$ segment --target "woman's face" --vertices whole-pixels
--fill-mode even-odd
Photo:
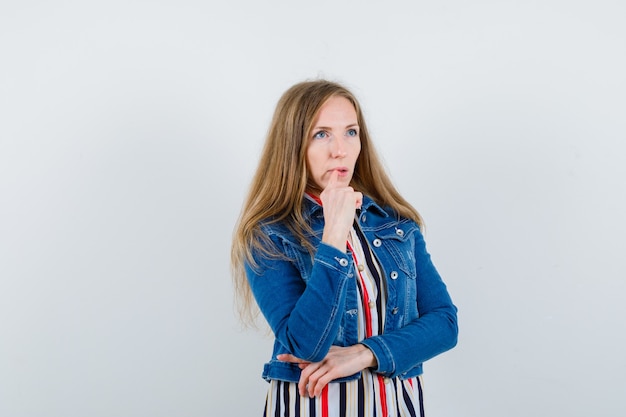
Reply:
[[[322,106],[315,121],[308,141],[307,158],[309,177],[309,184],[314,185],[319,190],[310,190],[314,193],[317,193],[325,188],[333,171],[338,171],[338,186],[349,186],[354,171],[355,165],[361,149],[359,130],[355,108],[349,100],[340,96],[332,96]]]

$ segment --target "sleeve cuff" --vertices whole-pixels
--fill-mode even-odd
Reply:
[[[391,352],[382,340],[376,337],[372,337],[359,342],[371,350],[377,361],[377,367],[374,371],[385,376],[392,375],[395,371],[396,366]]]

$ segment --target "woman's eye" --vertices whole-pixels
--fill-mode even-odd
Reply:
[[[347,135],[350,136],[355,137],[353,136],[358,136],[358,133],[356,129],[350,129],[347,131]]]
[[[319,131],[312,137],[315,139],[323,139],[328,137],[328,134],[324,131]]]

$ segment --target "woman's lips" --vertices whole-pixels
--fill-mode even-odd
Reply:
[[[333,171],[337,171],[339,176],[344,176],[348,174],[349,170],[345,167],[340,167],[330,170],[331,174]]]

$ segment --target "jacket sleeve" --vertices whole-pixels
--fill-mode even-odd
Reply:
[[[376,372],[389,377],[401,376],[410,369],[439,354],[450,349],[456,345],[458,333],[457,316],[457,309],[453,304],[445,285],[433,264],[427,251],[423,236],[419,230],[415,232],[416,288],[416,299],[419,317],[411,321],[404,327],[379,335],[368,338],[361,342],[372,350],[378,362]]]
[[[311,272],[306,285],[296,265],[287,259],[254,256],[259,268],[253,268],[247,264],[246,272],[255,299],[260,309],[270,326],[277,340],[295,356],[306,361],[317,362],[322,360],[326,355],[337,334],[345,308],[346,291],[348,283],[354,280],[352,257],[329,245],[321,243],[315,255]],[[271,239],[278,248],[283,248],[283,241],[274,234]]]

